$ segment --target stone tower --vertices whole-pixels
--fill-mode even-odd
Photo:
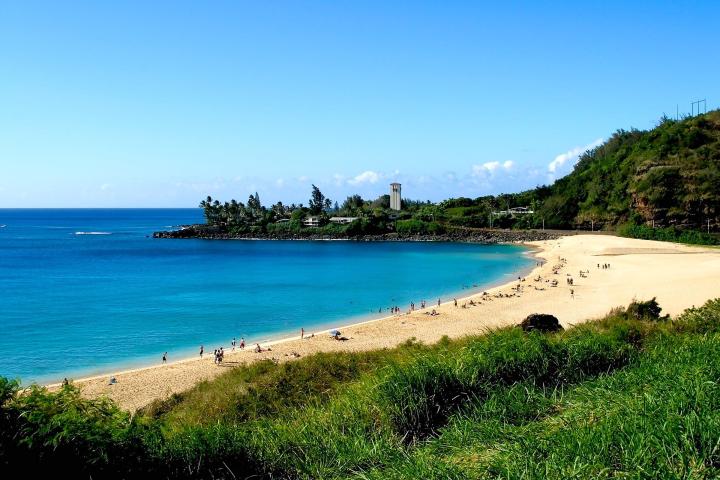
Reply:
[[[390,204],[390,209],[398,211],[401,210],[401,183],[391,183]]]

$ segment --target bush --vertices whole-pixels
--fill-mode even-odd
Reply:
[[[437,222],[431,222],[415,219],[408,220],[398,220],[396,223],[396,230],[399,235],[431,235],[442,234],[445,230],[443,226]]]
[[[703,232],[695,230],[683,229],[676,227],[658,228],[654,228],[644,225],[627,224],[618,228],[618,234],[625,237],[652,240],[701,245],[718,245],[720,242],[716,236]]]
[[[545,333],[550,332],[556,332],[564,329],[563,328],[555,316],[547,314],[531,314],[522,321],[519,325],[522,330],[528,332],[533,331],[537,331]]]
[[[637,320],[654,320],[654,321],[668,318],[668,316],[662,317],[660,316],[661,308],[657,302],[655,296],[650,300],[642,302],[635,301],[631,302],[624,314],[629,318]]]

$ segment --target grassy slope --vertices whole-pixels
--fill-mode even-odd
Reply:
[[[513,329],[499,331],[487,336],[426,346],[411,344],[392,350],[352,354],[328,354],[306,358],[284,365],[262,364],[236,370],[131,418],[106,403],[81,401],[71,388],[55,396],[39,391],[18,401],[3,398],[0,465],[22,464],[25,469],[71,468],[101,477],[122,478],[139,471],[157,478],[174,477],[230,478],[254,474],[284,478],[592,478],[616,476],[634,478],[713,478],[720,475],[720,301],[714,301],[673,321],[631,320],[619,314],[554,335],[528,335]]]

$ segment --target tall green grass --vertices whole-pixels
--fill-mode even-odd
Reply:
[[[82,477],[105,478],[348,478],[712,478],[720,475],[720,310],[719,300],[664,321],[650,302],[554,335],[527,334],[518,329],[505,329],[483,336],[425,346],[411,342],[396,349],[350,354],[323,354],[280,365],[265,363],[237,368],[214,380],[130,416],[105,400],[83,400],[72,385],[55,394],[36,388],[21,396],[15,383],[0,379],[0,466],[4,469],[22,467],[29,476],[66,468]]]

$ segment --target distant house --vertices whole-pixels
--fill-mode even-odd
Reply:
[[[515,207],[509,209],[509,213],[512,214],[530,214],[534,213],[534,211],[528,207]]]
[[[349,224],[358,219],[360,217],[332,217],[328,220],[332,223],[339,224]]]
[[[512,216],[517,215],[528,214],[532,214],[535,212],[531,208],[527,207],[514,207],[507,210],[497,211],[493,211],[492,214],[497,216],[508,215]]]
[[[310,217],[306,217],[303,221],[303,225],[307,227],[319,227],[320,225],[320,217],[316,216],[308,216]]]

